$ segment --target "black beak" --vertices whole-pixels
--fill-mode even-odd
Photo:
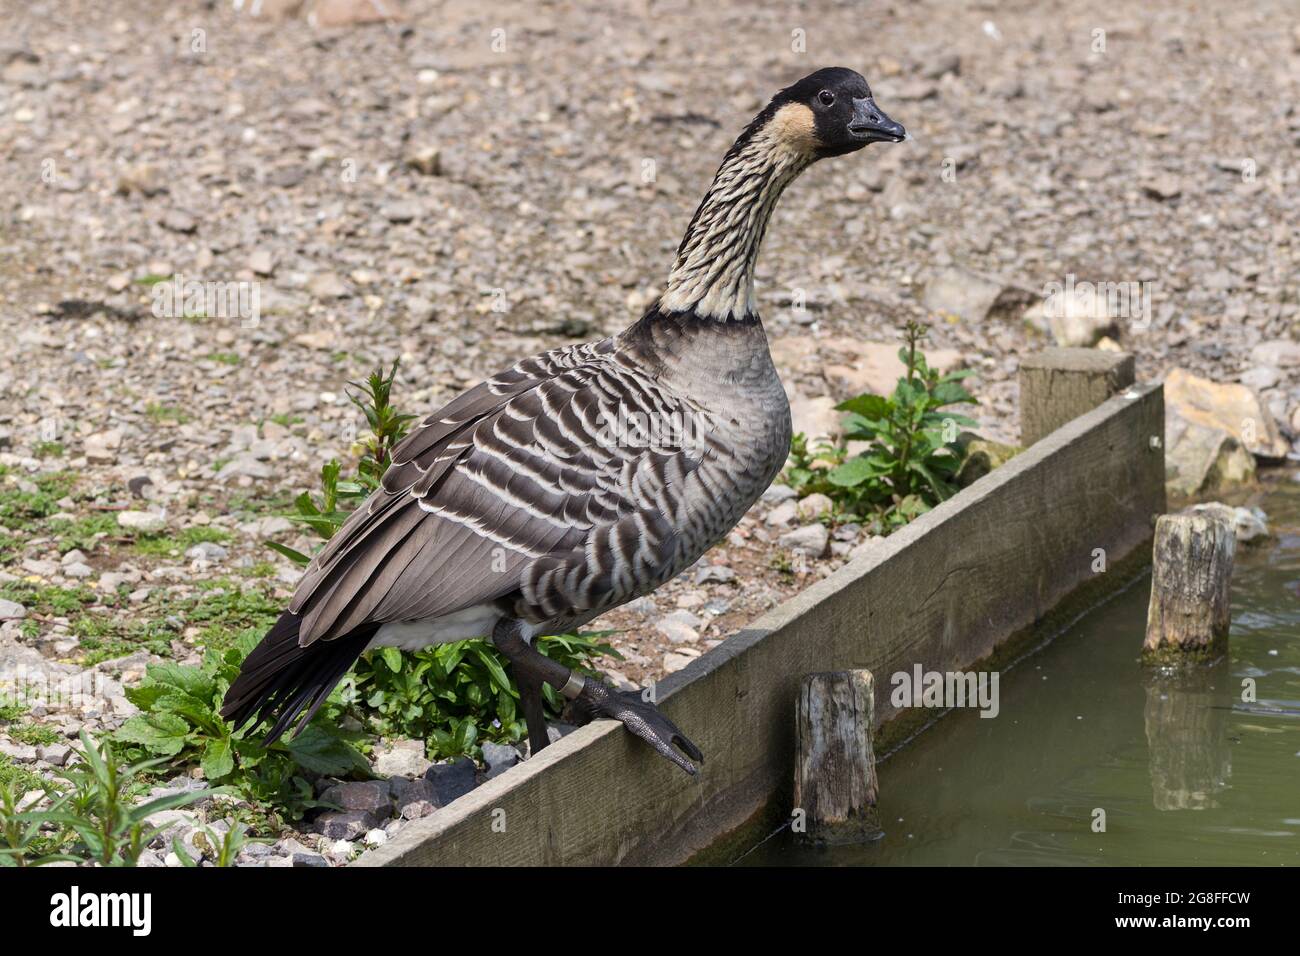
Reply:
[[[875,103],[871,96],[853,99],[854,112],[848,130],[853,137],[866,143],[883,141],[888,142],[902,142],[906,137],[906,132],[903,126],[888,117]]]

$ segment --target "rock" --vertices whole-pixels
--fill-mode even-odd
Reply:
[[[130,511],[122,511],[117,514],[117,523],[119,527],[143,533],[155,533],[163,530],[166,526],[166,519],[162,514],[154,512]]]
[[[257,479],[264,479],[271,478],[274,472],[271,466],[259,460],[252,454],[246,454],[225,463],[217,473],[215,477],[216,481],[224,481],[233,477],[245,477]]]
[[[353,781],[336,784],[325,790],[321,795],[322,802],[345,811],[366,811],[379,815],[379,819],[384,819],[391,815],[392,803],[390,788],[386,781]]]
[[[957,445],[963,449],[965,457],[955,477],[957,485],[964,488],[1008,461],[1022,450],[1021,448],[985,439],[971,432],[962,432],[957,439]]]
[[[432,765],[425,755],[425,745],[422,740],[410,739],[401,739],[387,742],[375,750],[374,765],[376,774],[382,776],[422,777]]]
[[[166,191],[169,187],[164,169],[160,165],[149,163],[136,163],[125,168],[119,175],[116,188],[121,195],[136,193],[146,196],[153,196]]]
[[[776,527],[788,527],[796,523],[798,515],[798,503],[793,500],[786,500],[779,504],[770,511],[766,519],[768,525]]]
[[[441,157],[440,150],[433,146],[426,146],[415,149],[406,158],[407,165],[424,175],[436,176],[441,174]]]
[[[826,555],[829,546],[830,536],[827,528],[821,524],[810,524],[781,535],[778,541],[779,546],[784,549],[792,551],[799,551],[812,558],[820,558]]]
[[[25,607],[21,604],[12,600],[0,599],[0,621],[9,620],[16,620],[25,618],[27,612]]]
[[[1274,418],[1255,392],[1245,385],[1216,383],[1181,369],[1173,369],[1166,378],[1164,389],[1167,417],[1170,422],[1182,421],[1205,428],[1222,431],[1236,439],[1251,453],[1264,458],[1280,459],[1287,455],[1290,446],[1281,436]]]
[[[673,643],[693,643],[699,640],[698,628],[704,623],[699,617],[686,610],[677,610],[657,620],[655,627]]]
[[[458,797],[471,791],[476,786],[474,762],[467,757],[460,757],[448,763],[431,765],[424,778],[433,786],[437,804],[444,807]]]
[[[1166,486],[1170,495],[1189,498],[1252,484],[1256,481],[1255,459],[1239,441],[1222,429],[1207,427],[1170,416],[1166,422]]]
[[[520,761],[519,753],[515,747],[488,741],[484,743],[481,747],[485,764],[488,768],[487,779],[492,779],[514,766]]]
[[[1262,341],[1251,350],[1251,359],[1255,364],[1285,368],[1300,367],[1300,342],[1283,339]]]
[[[83,446],[85,455],[90,461],[100,463],[112,463],[116,461],[118,452],[122,441],[122,433],[116,429],[111,429],[106,431],[89,435],[84,439]]]
[[[1259,508],[1235,507],[1219,502],[1211,502],[1193,505],[1183,513],[1207,513],[1219,515],[1234,528],[1236,538],[1239,543],[1255,542],[1269,538],[1269,533],[1266,514]]]
[[[329,863],[325,857],[319,853],[308,851],[299,851],[291,854],[290,858],[292,867],[328,867]]]
[[[93,569],[88,565],[83,562],[72,562],[74,563],[64,565],[62,572],[66,577],[77,579],[83,579],[91,577],[94,573]]]
[[[1150,177],[1143,182],[1142,187],[1144,193],[1153,198],[1164,201],[1171,200],[1181,195],[1182,190],[1181,183],[1178,177],[1171,173],[1160,173]]]
[[[32,763],[38,759],[38,753],[36,747],[0,739],[0,754],[20,763]]]
[[[396,801],[397,814],[403,819],[410,820],[419,819],[432,813],[439,805],[433,785],[427,779],[410,780],[404,777],[394,777],[390,782]]]
[[[726,566],[711,564],[705,564],[698,567],[694,576],[694,583],[698,585],[710,583],[733,583],[736,578],[736,571]]]
[[[227,549],[213,542],[202,542],[186,550],[185,557],[192,560],[202,560],[214,562],[224,561],[228,556]]]
[[[1018,313],[1038,298],[1031,291],[1009,283],[1001,278],[958,267],[949,267],[931,278],[926,284],[923,299],[924,306],[932,312],[953,315],[969,323],[978,323],[990,319]]]
[[[368,846],[375,847],[382,845],[388,841],[388,835],[383,829],[375,828],[366,833],[363,839]]]
[[[384,205],[382,213],[389,222],[401,224],[410,222],[421,216],[422,208],[418,202],[411,200],[401,200]]]
[[[1258,392],[1265,391],[1277,385],[1281,379],[1281,371],[1275,367],[1269,366],[1256,366],[1239,375],[1240,383]]]
[[[340,276],[332,272],[314,274],[307,284],[307,291],[316,298],[329,299],[334,299],[348,296],[350,292],[349,288]]]
[[[800,500],[797,505],[797,513],[800,520],[807,521],[815,520],[830,513],[834,506],[833,502],[826,494],[815,493],[807,496]]]
[[[663,669],[670,673],[683,669],[699,656],[699,652],[692,652],[691,649],[683,648],[667,653],[663,656]]]
[[[398,0],[315,0],[307,17],[309,24],[313,27],[327,28],[379,22],[402,18],[402,13]]]
[[[173,208],[166,211],[159,222],[164,228],[174,232],[188,234],[196,231],[197,225],[192,216],[180,209]]]
[[[348,810],[344,811],[327,811],[319,815],[315,822],[316,830],[329,840],[355,840],[364,833],[374,828],[388,818],[389,814],[363,810]]]
[[[780,483],[776,483],[769,486],[762,494],[761,499],[764,503],[775,504],[797,497],[797,494],[794,489],[786,485]]]
[[[257,249],[249,256],[248,267],[257,275],[269,276],[273,274],[276,264],[276,260],[272,251],[267,249]]]
[[[62,570],[59,564],[51,560],[35,559],[24,559],[21,564],[22,569],[41,578],[51,578]]]

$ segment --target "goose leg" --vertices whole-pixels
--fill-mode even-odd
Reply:
[[[504,619],[494,627],[492,638],[495,645],[512,663],[525,705],[525,716],[528,720],[525,686],[531,681],[539,686],[536,696],[540,700],[540,682],[544,681],[568,698],[579,701],[593,715],[618,719],[628,730],[648,743],[659,753],[693,776],[697,772],[690,760],[703,761],[703,754],[674,724],[660,713],[655,705],[642,699],[637,692],[621,693],[592,677],[584,677],[537,651],[524,639],[519,621]],[[679,748],[692,759],[681,756],[675,748]],[[534,731],[530,721],[530,747]],[[544,720],[541,735],[545,739]]]
[[[530,747],[530,755],[535,755],[549,744],[548,730],[544,714],[543,681],[520,670],[517,664],[513,666],[519,690],[521,705],[528,730]]]

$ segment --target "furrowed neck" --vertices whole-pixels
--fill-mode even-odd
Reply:
[[[809,130],[793,124],[788,108],[758,117],[729,150],[685,233],[658,308],[664,313],[692,311],[702,317],[723,321],[741,319],[753,313],[753,270],[770,216],[783,190],[814,160]]]

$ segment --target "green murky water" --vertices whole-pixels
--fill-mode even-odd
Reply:
[[[1001,676],[1001,714],[984,720],[973,710],[955,711],[880,766],[880,807],[885,835],[872,845],[820,849],[795,844],[787,832],[772,838],[741,860],[744,865],[1300,865],[1300,483],[1278,484],[1255,500],[1267,511],[1274,539],[1259,548],[1239,548],[1232,588],[1233,618],[1229,659],[1183,680],[1154,679],[1136,662],[1144,634],[1149,577],[1092,612],[1060,637]],[[1242,702],[1243,680],[1255,679],[1256,702]],[[1105,833],[1093,832],[1094,810],[1105,810]]]

